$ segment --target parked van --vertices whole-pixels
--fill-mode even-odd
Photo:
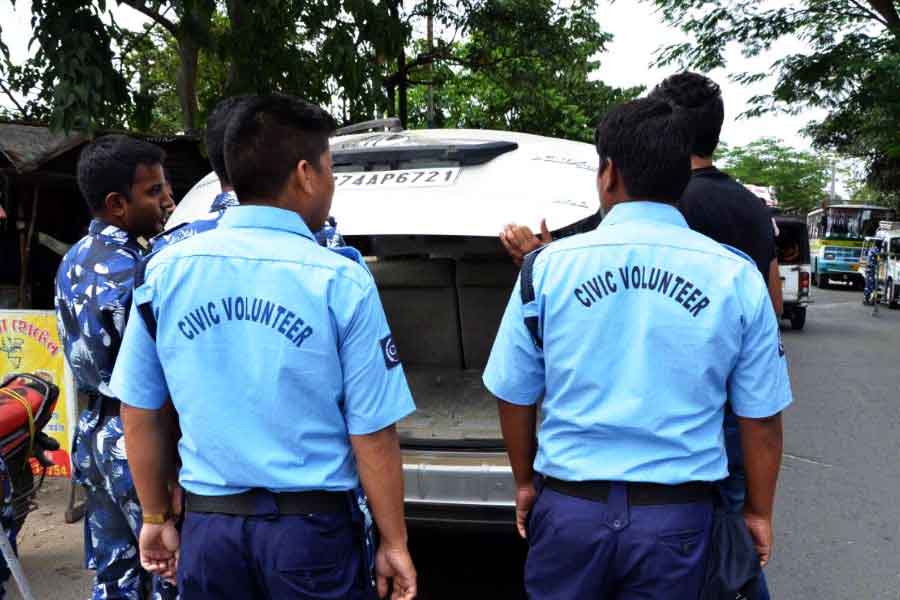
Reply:
[[[528,224],[536,229],[544,216],[555,236],[594,228],[599,220],[599,200],[596,188],[597,155],[593,145],[518,133],[475,130],[390,130],[341,135],[332,138],[335,185],[332,213],[346,242],[363,252],[378,288],[418,411],[397,425],[402,444],[408,520],[422,522],[508,526],[514,519],[515,485],[504,449],[495,399],[483,387],[481,376],[518,272],[497,237],[509,222]],[[170,220],[169,227],[206,215],[219,186],[215,174],[210,174],[185,196]]]
[[[792,329],[802,330],[805,324],[807,308],[810,299],[811,263],[809,239],[806,222],[802,219],[779,215],[774,218],[779,232],[776,238],[776,251],[782,284],[783,310],[782,318],[790,320]]]

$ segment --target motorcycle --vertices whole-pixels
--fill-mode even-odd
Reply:
[[[12,490],[11,502],[13,511],[14,531],[20,531],[28,514],[36,508],[34,498],[44,482],[47,470],[54,464],[45,452],[59,450],[59,443],[42,431],[52,417],[59,395],[59,387],[35,375],[24,373],[9,375],[0,385],[0,458],[5,463]],[[31,465],[31,457],[40,465],[40,478],[35,483],[35,474]]]

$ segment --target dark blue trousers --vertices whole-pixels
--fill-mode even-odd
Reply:
[[[724,423],[725,442],[728,461],[729,476],[719,484],[727,502],[729,512],[736,514],[742,513],[746,495],[746,479],[740,433],[737,418],[730,409],[726,409]],[[761,570],[759,580],[760,585],[758,600],[771,600],[764,571]]]
[[[349,511],[343,513],[296,516],[274,515],[244,517],[216,514],[188,513],[183,524],[178,581],[181,600],[283,599],[302,600],[323,599],[370,600],[371,592],[364,569],[361,531],[353,521]]]
[[[649,506],[629,506],[625,484],[614,484],[606,503],[576,498],[545,488],[540,493],[529,518],[528,529],[529,550],[525,568],[525,586],[529,599],[536,600],[692,600],[698,597],[703,583],[713,511],[711,502]]]

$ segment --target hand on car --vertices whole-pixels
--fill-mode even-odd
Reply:
[[[540,237],[536,236],[529,227],[524,225],[508,224],[505,228],[499,235],[502,244],[517,265],[521,265],[525,255],[531,252],[541,246],[551,242],[553,238],[547,227],[545,219],[542,219],[540,227]]]

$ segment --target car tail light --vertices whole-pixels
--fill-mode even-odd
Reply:
[[[831,253],[826,253],[823,257],[827,260],[834,260],[835,258],[835,254]]]
[[[801,296],[809,294],[810,282],[810,274],[807,272],[800,272],[800,294]]]

